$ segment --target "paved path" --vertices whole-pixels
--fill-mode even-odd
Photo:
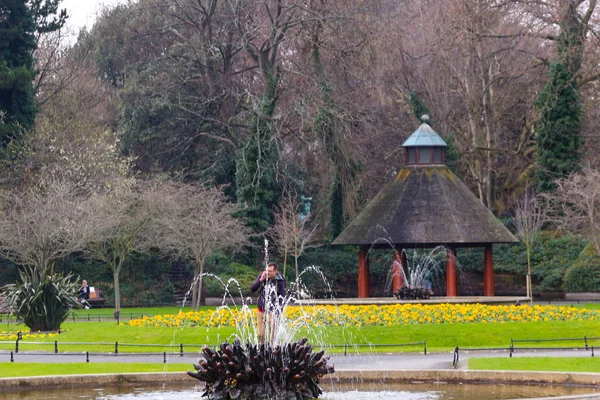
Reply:
[[[451,369],[453,365],[454,352],[445,353],[415,354],[386,354],[364,355],[350,355],[346,356],[338,354],[332,355],[331,359],[338,370],[422,370]],[[22,352],[12,355],[14,362],[36,362],[51,363],[86,362],[86,353],[79,353],[59,354],[35,352]],[[133,355],[125,354],[94,354],[89,355],[89,362],[120,362],[129,363],[133,362],[164,363],[165,354],[149,354],[145,355],[137,354]],[[591,357],[591,351],[581,350],[564,350],[558,351],[540,350],[538,351],[516,351],[512,357],[541,357],[545,356],[554,357]],[[466,369],[467,365],[466,360],[470,358],[487,357],[509,357],[509,353],[505,351],[460,351],[458,369]],[[166,354],[167,363],[186,363],[191,365],[198,361],[198,355],[190,353],[183,356],[176,354]],[[0,350],[0,362],[9,362],[11,357],[10,352]]]

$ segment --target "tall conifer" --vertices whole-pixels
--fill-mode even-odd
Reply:
[[[26,130],[33,127],[36,112],[33,83],[36,73],[34,67],[34,60],[33,53],[36,48],[36,33],[44,33],[54,31],[61,28],[65,22],[67,17],[65,9],[58,13],[58,6],[61,0],[3,0],[0,4],[0,109],[5,115],[5,123],[0,126],[0,147],[5,147],[11,140],[19,137],[22,130]]]
[[[580,124],[582,112],[582,108],[578,93],[577,74],[581,66],[584,32],[584,27],[578,18],[574,7],[571,3],[566,9],[560,23],[561,30],[557,42],[557,59],[550,66],[549,78],[536,103],[538,118],[536,125],[537,162],[539,169],[536,174],[539,190],[543,192],[552,191],[555,187],[555,180],[567,176],[580,168],[581,157],[580,148],[582,141],[580,134]]]

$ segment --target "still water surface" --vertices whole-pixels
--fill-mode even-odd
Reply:
[[[368,400],[381,399],[414,400],[500,400],[573,395],[600,392],[599,388],[568,386],[510,385],[424,383],[414,383],[410,384],[380,385],[366,385],[354,384],[350,386],[332,388],[326,386],[322,387],[326,393],[320,398],[326,400]],[[34,390],[16,390],[2,393],[2,400],[24,400],[79,399],[102,400],[183,400],[194,399],[201,400],[202,388],[198,386],[182,385],[142,386],[102,386],[90,384],[90,387]]]

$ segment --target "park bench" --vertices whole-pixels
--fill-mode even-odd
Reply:
[[[105,302],[106,300],[101,290],[99,289],[91,288],[90,292],[89,297],[87,301],[92,307],[95,306],[102,306]]]

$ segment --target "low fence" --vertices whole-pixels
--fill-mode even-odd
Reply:
[[[567,350],[575,350],[579,349],[586,350],[591,350],[592,358],[594,355],[594,346],[589,343],[593,341],[600,341],[600,337],[589,337],[585,336],[582,338],[562,338],[540,339],[511,339],[510,350],[510,358],[517,349],[522,350],[558,350],[562,349]],[[550,342],[573,343],[580,344],[583,346],[577,346],[559,347],[555,346],[546,348],[542,347],[516,347],[515,344],[524,343],[552,343]]]
[[[73,355],[77,356],[86,355],[86,361],[89,362],[89,355],[119,355],[124,356],[165,355],[177,355],[182,357],[185,355],[197,355],[203,347],[217,348],[220,345],[214,344],[144,344],[112,342],[86,342],[38,341],[27,341],[22,339],[22,334],[18,332],[18,338],[14,341],[0,341],[0,347],[2,347],[10,345],[11,362],[14,362],[14,355],[23,352],[24,345],[28,348],[27,355]],[[427,355],[427,350],[426,341],[420,342],[389,344],[336,344],[324,346],[325,349],[338,348],[344,348],[344,356],[348,356],[348,349],[371,348],[423,347],[423,355]],[[146,351],[133,351],[142,348],[148,349],[154,348],[163,350],[158,352]],[[32,347],[46,348],[38,352],[31,352]],[[106,348],[106,351],[90,351],[90,348],[99,349]],[[73,352],[72,349],[78,347],[82,348],[82,351]],[[67,351],[59,352],[65,347],[71,351]],[[166,352],[164,349],[170,349]]]
[[[150,317],[150,314],[146,313],[126,313],[119,312],[118,319],[115,313],[98,314],[96,313],[92,314],[79,311],[80,312],[71,312],[67,320],[71,322],[97,322],[119,320],[127,320],[140,319],[144,317]],[[11,314],[0,313],[0,323],[13,324],[21,323],[21,320]]]
[[[201,349],[207,346],[215,349],[219,344],[146,344],[118,342],[80,342],[44,341],[23,341],[23,335],[19,332],[16,340],[0,340],[0,347],[10,348],[10,354],[11,362],[14,362],[14,355],[22,352],[25,345],[28,349],[26,355],[65,355],[80,356],[85,355],[87,363],[90,355],[149,356],[161,355],[166,363],[168,355],[182,356],[188,355],[198,355]],[[461,350],[470,352],[483,351],[506,351],[511,358],[517,351],[555,351],[578,350],[590,351],[593,358],[595,354],[595,348],[593,342],[600,342],[600,337],[586,336],[580,338],[510,339],[509,347],[467,348],[454,347],[453,360],[452,364],[454,368],[458,367]],[[427,356],[427,341],[419,342],[388,344],[335,344],[323,346],[324,349],[343,348],[343,355],[348,356],[348,350],[388,348],[415,347],[422,347],[423,354]],[[572,346],[534,347],[523,347],[519,345],[530,343],[572,343]],[[156,349],[161,351],[134,351],[141,348],[148,349]],[[31,352],[31,348],[46,348],[38,352]],[[74,352],[75,348],[82,348],[82,350]],[[0,338],[8,334],[0,334]],[[91,351],[100,349],[100,351]]]
[[[595,346],[590,342],[600,342],[600,337],[591,337],[585,336],[582,338],[557,338],[535,339],[515,339],[511,338],[509,347],[474,348],[463,348],[455,347],[453,354],[453,368],[457,368],[460,356],[460,350],[472,352],[481,351],[504,351],[508,352],[510,358],[514,356],[512,355],[518,351],[567,351],[576,350],[591,351],[591,357],[595,357]],[[532,343],[573,343],[576,345],[570,346],[561,346],[543,347],[539,346],[533,347],[518,347],[517,344]]]

